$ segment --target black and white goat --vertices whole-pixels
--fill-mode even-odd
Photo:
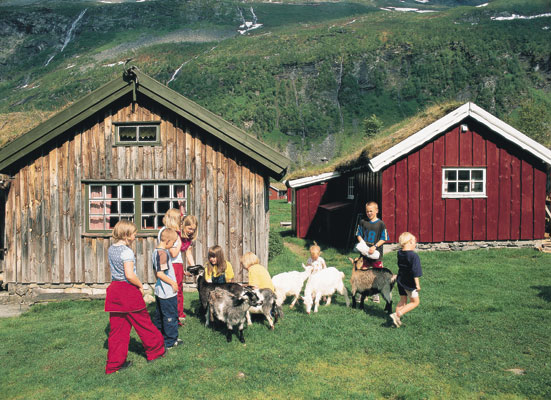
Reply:
[[[269,324],[269,329],[274,329],[274,324],[277,323],[278,319],[283,317],[283,311],[280,305],[277,304],[277,298],[275,293],[271,289],[266,288],[262,289],[258,289],[260,300],[262,301],[262,305],[260,306],[251,307],[247,313],[247,322],[250,326],[252,323],[250,314],[263,314],[267,320]]]
[[[227,327],[226,338],[228,342],[232,342],[232,331],[234,331],[241,343],[245,343],[243,332],[248,311],[251,306],[259,306],[263,304],[258,295],[257,292],[248,287],[243,287],[243,292],[239,295],[235,295],[219,287],[209,292],[208,305],[208,315],[206,319],[215,318],[225,323]]]

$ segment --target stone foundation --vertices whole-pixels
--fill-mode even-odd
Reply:
[[[106,295],[106,290],[110,283],[100,284],[72,284],[68,283],[58,284],[38,284],[34,283],[28,284],[9,283],[6,290],[0,291],[0,304],[27,304],[27,305],[44,302],[52,302],[66,300],[99,299],[104,299]],[[154,301],[153,289],[154,285],[144,284],[145,300],[148,304]],[[184,291],[196,291],[196,285],[184,285]]]
[[[542,246],[542,240],[528,240],[524,241],[490,241],[468,242],[451,242],[429,243],[417,243],[417,251],[458,251],[482,249],[497,248],[532,248],[536,249]],[[400,250],[399,244],[384,244],[384,253]]]

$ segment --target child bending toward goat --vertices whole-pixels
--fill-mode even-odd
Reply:
[[[261,265],[258,256],[252,252],[247,252],[242,256],[240,260],[242,267],[248,271],[249,285],[255,288],[262,289],[269,289],[275,292],[275,289],[271,278],[269,273],[265,267]]]
[[[207,282],[218,283],[226,283],[233,282],[234,276],[233,268],[230,262],[225,259],[223,249],[218,245],[208,248],[208,262],[205,271],[205,279]]]
[[[422,275],[422,270],[419,257],[415,251],[416,245],[416,237],[409,232],[405,232],[400,235],[399,240],[401,250],[398,251],[397,256],[399,270],[397,280],[400,297],[400,300],[396,308],[396,312],[390,315],[396,328],[402,326],[401,317],[414,309],[420,304],[419,293],[421,289],[419,279]]]

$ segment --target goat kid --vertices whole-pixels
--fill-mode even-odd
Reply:
[[[243,292],[239,295],[235,295],[219,287],[217,287],[209,293],[208,306],[208,318],[216,318],[226,324],[227,329],[226,336],[227,342],[232,342],[232,332],[235,332],[240,342],[245,343],[243,332],[245,324],[246,316],[251,306],[261,306],[262,302],[258,296],[257,292],[245,286]]]
[[[272,282],[274,286],[277,299],[278,306],[281,306],[285,300],[287,296],[295,296],[289,308],[293,308],[299,298],[305,281],[311,276],[313,268],[312,266],[306,266],[302,264],[304,271],[291,271],[275,275],[272,279]]]
[[[209,319],[207,313],[209,297],[210,293],[217,288],[223,289],[233,294],[238,296],[243,293],[243,286],[237,283],[213,283],[205,281],[204,274],[205,270],[203,266],[199,265],[187,267],[188,272],[197,277],[197,287],[199,294],[199,298],[201,305],[201,310],[205,317],[205,325],[209,327]]]
[[[307,282],[304,292],[303,300],[306,308],[306,311],[309,315],[314,302],[314,312],[318,312],[318,307],[322,296],[327,296],[326,305],[330,305],[332,295],[337,292],[345,297],[346,306],[349,307],[349,300],[347,290],[343,282],[345,275],[334,267],[328,267],[311,276]]]
[[[260,299],[262,302],[262,306],[251,306],[247,313],[247,322],[250,326],[252,322],[250,314],[263,314],[268,321],[270,329],[274,330],[274,325],[278,320],[279,318],[283,318],[283,312],[281,307],[277,303],[277,299],[275,293],[271,289],[266,288],[258,290]]]
[[[396,280],[396,276],[387,268],[370,268],[366,270],[362,269],[364,262],[363,257],[361,256],[355,259],[349,258],[353,265],[353,270],[351,280],[352,308],[356,308],[356,293],[360,294],[359,308],[363,310],[365,297],[380,293],[386,303],[384,310],[388,313],[392,313],[392,290]]]

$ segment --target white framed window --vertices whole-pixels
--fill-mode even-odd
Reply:
[[[355,179],[354,176],[350,176],[352,177],[348,177],[347,184],[347,199],[354,199],[354,183]]]
[[[443,167],[442,172],[442,198],[477,198],[486,197],[486,168]]]
[[[183,215],[187,215],[189,207],[188,182],[104,182],[87,183],[87,232],[106,232],[114,228],[115,224],[122,219],[133,221],[140,231],[156,230],[163,226],[162,219],[167,210],[171,208],[180,209]]]
[[[115,133],[115,145],[156,145],[160,144],[160,122],[138,122],[130,123],[127,122],[123,123],[114,123]]]

